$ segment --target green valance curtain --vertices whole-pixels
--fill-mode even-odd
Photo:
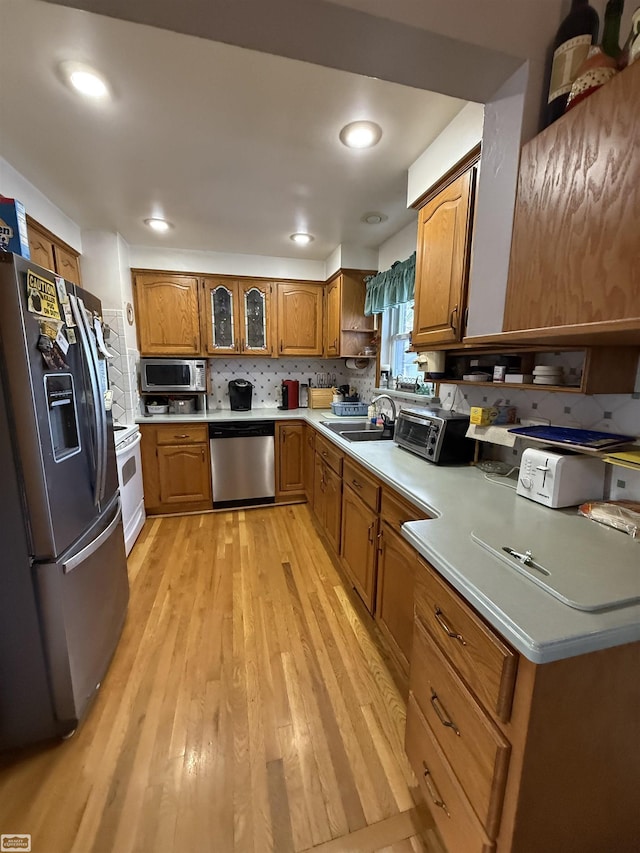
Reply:
[[[384,309],[414,300],[416,252],[403,262],[397,261],[387,270],[366,278],[365,316],[382,313]]]

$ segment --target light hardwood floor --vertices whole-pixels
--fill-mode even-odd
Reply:
[[[111,667],[88,718],[71,740],[0,756],[0,832],[31,833],[33,853],[142,853],[266,851],[376,851],[444,853],[428,820],[415,807],[412,795],[416,782],[403,753],[405,706],[370,634],[319,539],[305,505],[149,520],[130,557],[131,600],[126,626]]]

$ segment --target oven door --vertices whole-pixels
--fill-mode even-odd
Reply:
[[[416,416],[410,413],[402,411],[398,417],[394,434],[394,441],[401,447],[417,454],[428,459],[428,450],[432,428],[432,424],[431,420]]]
[[[116,448],[116,457],[121,500],[126,554],[128,556],[144,524],[146,517],[144,505],[144,496],[140,449],[141,433],[137,432],[133,437]]]

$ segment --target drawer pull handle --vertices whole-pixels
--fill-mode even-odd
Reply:
[[[323,450],[322,452],[322,456],[326,458],[327,456],[328,458],[328,452]]]
[[[373,544],[374,539],[373,536],[373,531],[375,526],[375,522],[372,522],[368,529],[368,539],[369,543]]]
[[[186,439],[190,437],[189,434],[178,434],[173,436],[176,439]]]
[[[451,728],[457,736],[460,736],[460,732],[456,725],[449,717],[437,694],[431,688],[431,700],[430,700],[435,712],[443,726]]]
[[[437,621],[449,637],[459,641],[463,646],[466,645],[466,641],[462,635],[452,630],[444,620],[442,610],[436,605],[434,609],[434,614]]]
[[[362,488],[362,484],[357,481],[356,479],[352,479],[352,483],[356,488],[360,489]]]
[[[431,773],[425,762],[423,762],[424,772],[424,780],[434,805],[442,809],[449,819],[451,816],[445,804],[431,779]]]

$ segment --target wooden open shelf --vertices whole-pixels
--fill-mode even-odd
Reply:
[[[448,352],[454,358],[479,354],[488,355],[528,355],[531,359],[535,353],[584,351],[584,359],[580,385],[546,385],[534,383],[471,382],[463,379],[440,379],[439,383],[465,385],[510,387],[517,390],[539,390],[590,395],[597,394],[622,394],[634,392],[640,348],[631,346],[603,347],[528,347],[493,350],[489,347],[462,351],[456,348]],[[530,373],[533,369],[523,368],[522,373]]]
[[[581,386],[555,385],[551,385],[528,383],[493,382],[489,381],[484,382],[442,378],[438,380],[438,384],[450,384],[483,387],[496,387],[507,388],[517,390],[537,390],[572,393],[585,393]]]

